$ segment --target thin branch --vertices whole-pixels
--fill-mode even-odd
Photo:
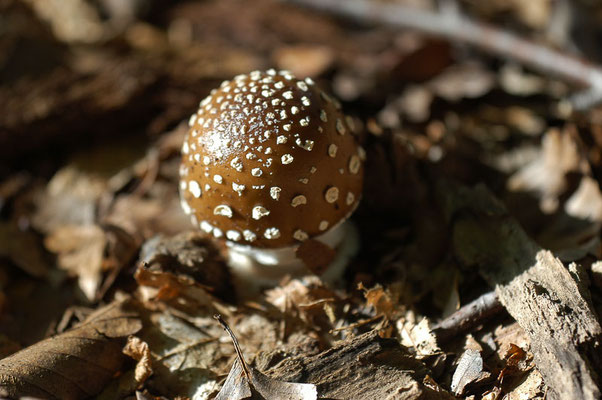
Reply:
[[[504,309],[495,291],[491,291],[482,295],[478,298],[462,307],[454,313],[433,327],[433,330],[440,342],[444,342],[460,334],[469,330],[482,323],[487,319],[495,315],[504,310]]]
[[[441,13],[398,4],[387,4],[366,0],[286,0],[290,2],[362,21],[375,22],[418,31],[431,35],[465,43],[501,57],[511,59],[541,72],[551,74],[569,82],[584,86],[588,89],[589,96],[580,95],[574,98],[573,107],[578,108],[591,107],[591,102],[602,100],[602,68],[577,57],[569,55],[522,38],[492,26],[474,21],[458,13],[452,12]]]

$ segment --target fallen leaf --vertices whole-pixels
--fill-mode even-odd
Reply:
[[[237,354],[237,358],[222,388],[214,400],[237,400],[250,398],[254,392],[258,393],[262,398],[278,400],[282,399],[297,400],[317,400],[317,390],[316,386],[312,384],[283,382],[270,378],[246,364],[237,340],[230,328],[220,316],[215,317],[231,337]]]
[[[283,315],[284,320],[288,321],[291,317],[298,318],[313,329],[321,328],[327,330],[331,329],[335,319],[331,317],[334,312],[330,307],[337,304],[341,300],[337,294],[326,286],[318,277],[312,275],[297,279],[293,279],[282,285],[266,291],[265,294],[266,301],[276,307]],[[293,327],[287,325],[290,330]]]
[[[44,340],[22,350],[0,361],[0,397],[18,398],[31,397],[62,400],[71,400],[88,398],[100,392],[119,370],[125,358],[121,350],[127,336],[134,334],[141,329],[142,325],[137,313],[129,303],[126,301],[113,303],[98,310],[78,326],[60,335]]]
[[[507,93],[519,96],[527,96],[539,94],[546,91],[546,79],[538,75],[523,71],[521,67],[513,63],[509,63],[502,67],[499,73],[499,81],[500,85]]]
[[[106,189],[106,181],[96,175],[84,172],[73,166],[67,166],[57,172],[47,185],[46,190],[37,194],[35,198],[37,209],[31,221],[35,228],[43,232],[50,232],[65,225],[91,225],[95,220],[99,199]]]
[[[400,333],[401,339],[401,344],[409,348],[414,349],[418,359],[441,353],[441,350],[437,343],[436,337],[432,330],[428,319],[423,318],[416,324],[416,318],[413,312],[409,310],[406,314],[404,318],[400,318],[397,322],[397,328]]]
[[[165,302],[179,309],[198,310],[205,310],[209,313],[216,312],[214,303],[216,299],[207,291],[207,287],[198,283],[191,277],[181,274],[175,274],[157,269],[151,269],[143,263],[138,266],[134,276],[139,285],[139,289],[144,300],[149,300],[153,299]]]
[[[509,191],[515,191],[534,192],[540,199],[540,208],[546,213],[551,213],[557,211],[559,204],[559,197],[566,191],[568,183],[567,178],[567,173],[586,173],[589,169],[586,159],[575,136],[574,128],[569,127],[561,131],[557,129],[551,129],[544,135],[539,156],[534,160],[526,165],[510,177],[507,184]]]
[[[189,231],[170,237],[158,235],[146,241],[141,249],[139,263],[144,265],[149,271],[156,275],[162,273],[192,278],[197,283],[203,285],[214,294],[226,297],[233,293],[232,278],[223,258],[214,242],[207,239],[202,232],[193,232]]]
[[[145,197],[134,195],[118,195],[108,215],[104,218],[102,222],[118,226],[122,228],[134,237],[146,239],[160,233],[170,235],[174,235],[186,230],[191,229],[192,225],[189,217],[182,211],[176,187],[162,187],[163,192],[160,194],[166,198]],[[156,182],[153,187],[157,189],[160,185]]]
[[[477,380],[483,372],[483,360],[479,351],[468,349],[461,356],[452,378],[451,389],[455,395],[461,395],[467,385]]]
[[[7,257],[17,266],[30,275],[37,278],[44,278],[48,273],[49,267],[40,244],[40,240],[37,235],[30,231],[24,231],[18,228],[16,225],[9,222],[4,222],[0,224],[0,257]]]
[[[394,302],[390,295],[391,294],[380,285],[377,285],[373,288],[369,289],[365,288],[361,282],[360,282],[357,289],[363,290],[367,305],[373,308],[376,315],[383,315],[388,318],[392,316],[395,306]]]
[[[78,278],[78,285],[88,300],[92,301],[96,296],[97,291],[100,286],[102,278],[103,261],[106,244],[106,239],[103,229],[96,225],[65,225],[54,230],[45,240],[45,245],[48,249],[58,255],[58,265],[63,269],[69,272],[70,275]]]
[[[135,368],[135,380],[140,383],[144,383],[148,377],[150,377],[153,373],[150,350],[148,344],[139,338],[134,336],[130,336],[123,350],[124,354],[136,360],[137,364]]]
[[[72,276],[78,278],[78,285],[89,301],[93,301],[99,298],[99,291],[105,271],[112,271],[113,280],[121,268],[131,260],[138,248],[138,243],[128,234],[120,228],[115,226],[81,225],[65,225],[54,230],[46,238],[44,243],[47,248],[58,255],[58,265]],[[105,287],[101,292],[107,291]]]

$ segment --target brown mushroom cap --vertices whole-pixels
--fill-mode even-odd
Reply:
[[[358,144],[348,121],[341,112],[339,103],[316,87],[311,79],[298,80],[290,72],[270,70],[266,72],[256,71],[224,82],[200,103],[199,111],[190,118],[190,129],[183,145],[180,187],[182,206],[200,228],[217,237],[224,237],[233,242],[261,248],[275,248],[293,245],[324,233],[348,217],[356,207],[361,196],[364,152]]]

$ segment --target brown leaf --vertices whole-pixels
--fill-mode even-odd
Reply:
[[[171,187],[161,187],[163,198],[157,198],[153,197],[149,198],[135,195],[123,195],[117,196],[110,212],[103,222],[121,227],[131,235],[135,237],[149,238],[159,233],[174,235],[183,231],[190,229],[191,225],[189,217],[182,211],[176,189]],[[156,182],[154,186],[156,190],[159,186]]]
[[[72,276],[77,277],[79,286],[89,300],[92,301],[98,298],[99,289],[103,279],[103,273],[108,270],[113,271],[113,279],[122,267],[131,260],[138,247],[137,242],[123,230],[114,226],[101,227],[97,225],[65,225],[54,230],[45,240],[45,244],[48,249],[58,255],[58,265]]]
[[[357,289],[363,290],[367,305],[373,307],[376,315],[384,315],[390,317],[394,311],[395,306],[389,292],[385,290],[381,285],[377,285],[373,288],[369,289],[365,288],[361,282],[360,282]]]
[[[196,309],[198,312],[201,308],[209,313],[216,312],[214,303],[215,299],[207,290],[205,286],[195,282],[193,278],[181,274],[177,275],[170,272],[160,270],[150,269],[142,263],[137,269],[134,276],[139,285],[143,298],[146,300],[154,299],[163,301],[179,309]]]
[[[141,249],[140,260],[152,274],[166,273],[178,276],[185,276],[191,278],[196,282],[205,286],[214,294],[231,297],[233,292],[232,285],[232,278],[218,249],[214,243],[206,238],[202,232],[184,232],[172,237],[166,237],[162,235],[158,235],[146,241]]]
[[[82,226],[74,225],[66,225],[56,229],[46,238],[45,243],[46,247],[51,251],[58,254],[58,265],[63,269],[69,272],[70,275],[78,278],[78,283],[80,288],[89,300],[93,300],[100,285],[102,278],[103,259],[106,242],[104,231],[98,225],[86,225]]]
[[[274,306],[282,312],[283,316],[287,323],[287,329],[292,330],[294,326],[294,321],[288,321],[290,317],[298,318],[313,329],[317,329],[321,328],[327,330],[332,329],[333,325],[336,321],[335,313],[336,305],[341,303],[341,298],[332,290],[325,286],[323,282],[316,276],[311,275],[298,279],[294,279],[282,285],[266,291],[265,296],[266,301]]]
[[[37,194],[35,200],[38,207],[33,217],[32,222],[35,228],[43,232],[50,232],[64,225],[86,225],[94,223],[99,199],[106,188],[106,181],[96,175],[82,171],[74,166],[67,166],[56,173],[48,184],[45,191]]]
[[[413,311],[408,311],[405,316],[397,321],[397,327],[401,337],[401,344],[414,350],[418,359],[430,356],[442,352],[438,345],[436,337],[432,330],[428,319],[424,318],[417,322],[416,317]]]
[[[115,302],[94,313],[80,325],[60,335],[42,341],[18,352],[0,361],[0,396],[14,398],[30,396],[39,398],[69,400],[87,398],[100,392],[107,383],[121,367],[124,357],[121,351],[125,337],[136,333],[142,326],[137,314],[127,302]]]
[[[567,177],[568,173],[586,173],[590,171],[587,162],[574,128],[569,127],[561,131],[557,129],[551,129],[543,136],[540,154],[534,160],[523,167],[509,178],[507,186],[510,191],[522,191],[535,193],[540,199],[540,207],[544,212],[549,213],[556,211],[559,205],[559,198],[568,188],[569,183]]]
[[[0,256],[9,258],[13,263],[33,277],[42,278],[46,276],[48,272],[48,265],[45,259],[39,238],[32,231],[23,231],[13,224],[7,222],[5,223],[0,223]]]
[[[148,344],[139,338],[131,335],[128,339],[127,343],[123,350],[124,354],[138,361],[135,370],[135,380],[140,383],[143,383],[147,378],[151,376],[153,372],[151,358],[151,353]]]
[[[452,66],[443,73],[432,80],[428,85],[433,92],[443,98],[451,102],[456,102],[464,98],[478,98],[486,94],[492,89],[495,84],[495,75],[481,65],[476,63],[466,63]]]

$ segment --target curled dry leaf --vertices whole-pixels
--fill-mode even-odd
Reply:
[[[405,316],[397,321],[397,328],[400,334],[401,340],[401,344],[415,351],[418,359],[419,359],[442,352],[438,345],[436,337],[427,318],[423,318],[417,324],[415,315],[413,311],[408,311]]]
[[[135,195],[123,195],[117,196],[113,205],[109,213],[102,222],[112,224],[122,228],[134,237],[149,238],[156,234],[161,233],[172,235],[191,229],[190,220],[181,209],[176,189],[155,183],[154,187],[159,194],[164,196],[164,198],[151,197],[143,197]]]
[[[143,327],[137,313],[128,302],[116,302],[98,310],[78,326],[60,335],[42,341],[24,349],[0,361],[0,397],[18,398],[31,396],[38,398],[62,400],[71,400],[88,398],[100,392],[119,370],[125,358],[121,350],[127,336],[134,334]]]
[[[384,289],[381,285],[377,285],[373,288],[369,289],[365,288],[361,282],[360,282],[357,289],[363,290],[367,305],[372,307],[376,315],[383,315],[390,319],[395,310],[395,305],[390,292]]]
[[[143,383],[147,378],[151,376],[153,372],[151,358],[151,353],[148,344],[139,338],[131,335],[128,339],[127,343],[123,350],[124,354],[136,360],[137,364],[135,368],[135,380],[140,383]]]

